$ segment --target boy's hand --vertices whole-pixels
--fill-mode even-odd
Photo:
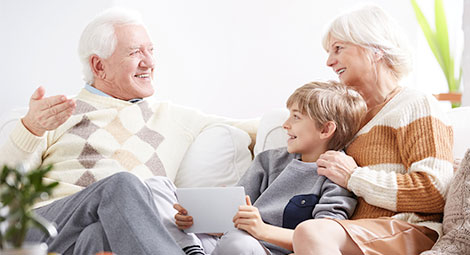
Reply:
[[[186,214],[188,214],[185,208],[178,204],[174,204],[174,210],[175,208],[178,212],[179,213],[175,214],[175,222],[179,230],[184,230],[192,226],[193,224],[193,218],[190,216]]]
[[[234,224],[236,228],[247,231],[249,233],[255,238],[263,240],[263,236],[264,236],[267,229],[267,224],[264,223],[261,217],[257,208],[251,205],[251,201],[249,197],[250,196],[246,196],[246,201],[247,205],[243,205],[239,207],[239,210],[233,219]]]

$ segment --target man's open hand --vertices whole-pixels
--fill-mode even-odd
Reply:
[[[76,105],[74,99],[67,99],[64,95],[60,95],[44,98],[45,90],[41,85],[33,94],[30,99],[28,112],[22,119],[23,125],[33,134],[37,136],[42,136],[47,131],[54,130],[61,125],[71,116],[75,109]]]

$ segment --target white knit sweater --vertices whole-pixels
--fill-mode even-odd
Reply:
[[[232,120],[204,114],[195,110],[179,106],[166,102],[152,102],[148,99],[134,104],[114,98],[105,97],[91,93],[83,89],[76,98],[77,107],[74,113],[63,125],[41,137],[34,136],[19,121],[5,145],[0,148],[0,165],[6,164],[14,166],[21,162],[26,165],[27,169],[32,169],[42,165],[53,164],[53,169],[48,175],[48,180],[57,181],[61,184],[55,191],[52,198],[36,206],[41,206],[63,197],[73,194],[94,182],[121,171],[128,171],[143,179],[156,175],[166,175],[173,181],[186,151],[193,141],[206,126],[216,122],[235,124]]]

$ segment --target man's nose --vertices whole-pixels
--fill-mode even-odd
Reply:
[[[147,54],[146,52],[142,61],[141,60],[141,65],[144,67],[148,68],[152,68],[153,69],[155,65],[155,57],[152,52],[147,52]]]

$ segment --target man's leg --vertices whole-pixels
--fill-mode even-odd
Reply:
[[[99,222],[95,222],[84,229],[79,236],[75,244],[73,255],[80,255],[95,254],[99,252],[107,251],[110,252],[111,248],[110,246],[103,228]]]
[[[34,229],[28,232],[27,240],[45,241],[49,246],[49,250],[54,252],[63,253],[73,247],[84,229],[93,223],[100,222],[112,251],[117,254],[184,254],[172,238],[160,220],[160,216],[153,202],[152,195],[144,184],[133,174],[121,172],[90,185],[82,191],[36,210],[39,215],[56,224],[59,234],[54,239],[48,238],[41,231]],[[92,242],[87,245],[97,245]]]
[[[201,241],[193,234],[186,233],[176,227],[174,216],[177,212],[177,210],[173,208],[173,205],[178,202],[175,194],[176,188],[169,178],[160,176],[155,176],[144,181],[147,186],[148,186],[152,193],[154,201],[161,217],[162,222],[180,247],[188,254],[204,254]]]

